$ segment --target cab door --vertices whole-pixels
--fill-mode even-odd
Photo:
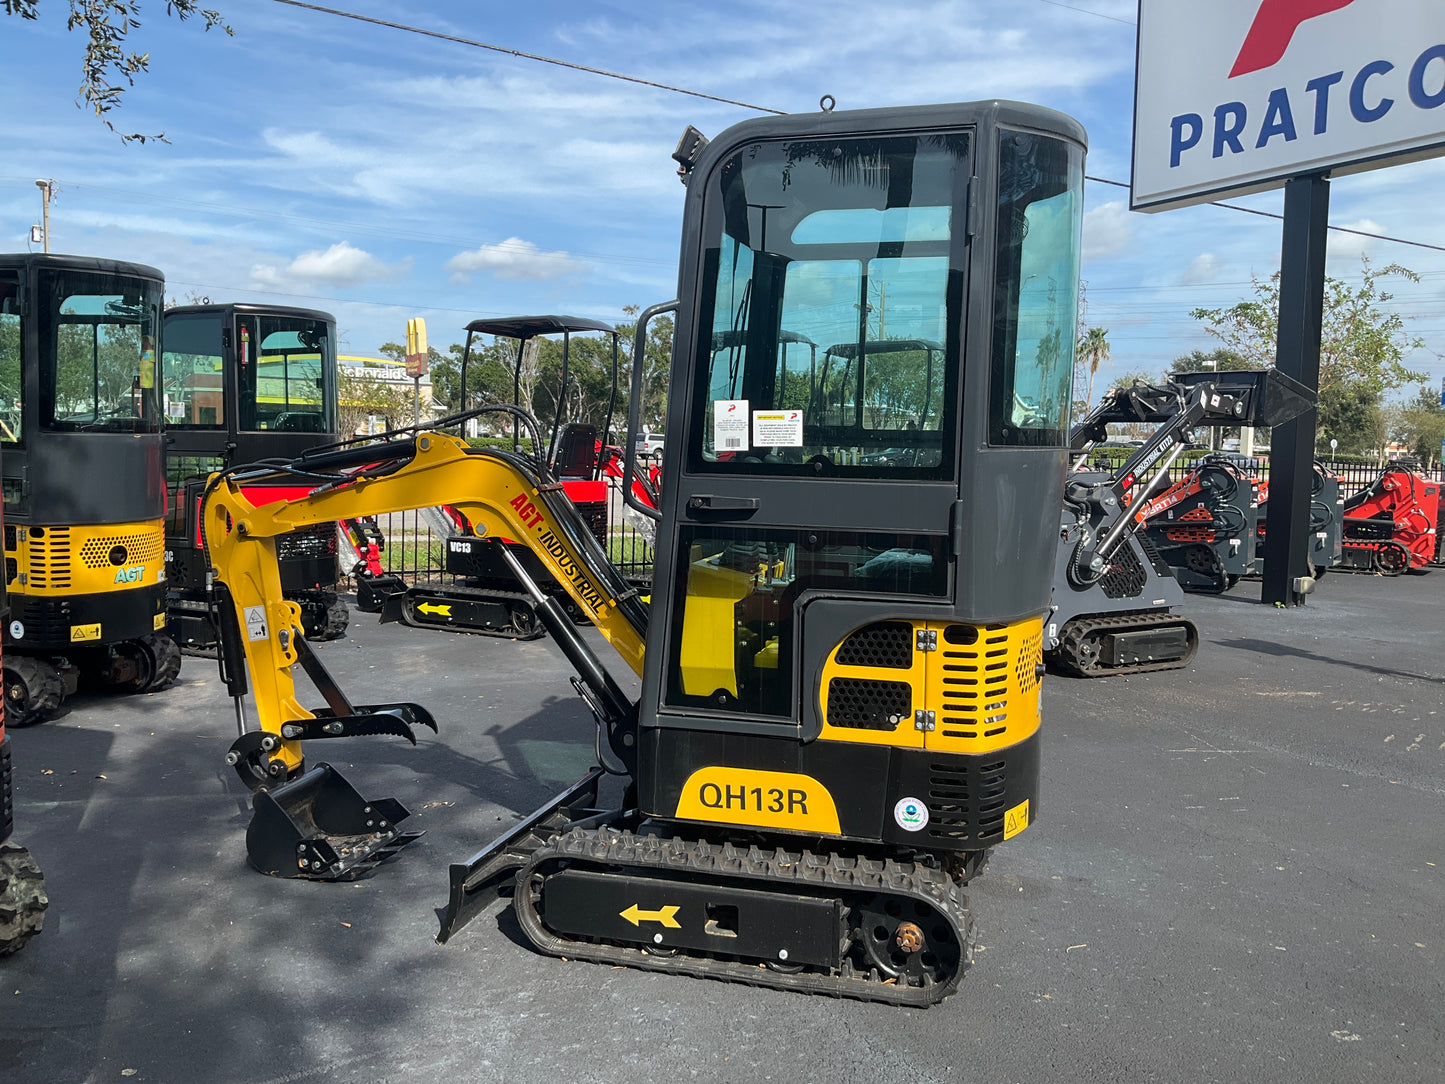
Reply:
[[[735,148],[689,186],[691,272],[683,276],[663,492],[664,499],[648,656],[642,723],[800,736],[822,727],[816,706],[824,661],[851,631],[881,620],[951,613],[951,537],[958,513],[963,341],[970,246],[968,215],[974,129],[963,127],[753,141]]]

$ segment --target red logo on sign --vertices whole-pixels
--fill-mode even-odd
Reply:
[[[1231,78],[1271,67],[1283,57],[1297,28],[1305,21],[1344,8],[1354,0],[1263,0],[1246,37],[1229,76]]]

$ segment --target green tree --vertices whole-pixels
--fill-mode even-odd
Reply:
[[[1445,439],[1445,407],[1441,406],[1439,390],[1429,387],[1420,387],[1415,397],[1405,402],[1398,411],[1396,438],[1408,446],[1413,454],[1428,466],[1440,461],[1442,444]]]
[[[672,316],[664,315],[653,319],[648,326],[648,335],[644,351],[642,387],[638,389],[631,386],[632,356],[635,347],[636,317],[640,311],[640,306],[631,305],[624,307],[623,314],[632,320],[617,325],[622,339],[624,366],[621,383],[624,394],[620,398],[621,403],[630,404],[630,395],[640,393],[642,397],[641,421],[644,426],[655,429],[664,428],[674,334],[674,322]]]
[[[388,430],[411,424],[414,407],[412,389],[381,380],[374,372],[358,366],[346,365],[340,367],[338,375],[338,411],[339,431],[344,435],[352,435],[372,416],[382,416]]]
[[[124,133],[116,128],[109,114],[120,106],[126,89],[134,85],[136,76],[148,71],[150,53],[126,52],[130,32],[139,29],[141,8],[138,0],[68,0],[67,30],[83,29],[87,42],[82,67],[82,81],[75,104],[91,108],[99,119],[124,142],[145,142],[150,139],[166,142],[164,132],[149,137],[139,133]],[[231,37],[235,33],[218,11],[201,8],[195,0],[167,0],[166,13],[184,21],[197,14],[202,17],[206,30],[218,28]],[[39,0],[0,0],[6,15],[16,15],[25,20],[39,19]]]
[[[1218,347],[1210,351],[1196,349],[1175,359],[1167,371],[1171,373],[1187,373],[1209,371],[1256,370],[1268,367],[1254,359],[1247,359],[1225,347]]]
[[[1321,391],[1317,408],[1317,449],[1328,449],[1331,438],[1339,441],[1338,451],[1348,454],[1378,453],[1383,444],[1386,427],[1382,413],[1381,393],[1363,385],[1337,385]]]
[[[1383,278],[1394,275],[1416,284],[1420,276],[1396,263],[1378,269],[1362,259],[1362,282],[1357,288],[1331,276],[1326,279],[1319,374],[1318,440],[1336,437],[1342,445],[1353,444],[1380,428],[1376,415],[1382,393],[1426,377],[1403,364],[1407,354],[1423,345],[1423,340],[1407,334],[1402,316],[1383,307],[1395,296],[1380,286]],[[1249,368],[1267,368],[1276,360],[1279,311],[1279,274],[1266,281],[1254,280],[1254,298],[1220,309],[1195,308],[1190,314],[1209,325],[1208,330]]]
[[[1092,386],[1101,364],[1110,360],[1110,345],[1108,341],[1108,329],[1097,327],[1089,327],[1078,338],[1076,348],[1076,356],[1083,358],[1088,365],[1088,379],[1085,396],[1085,413],[1092,402]]]

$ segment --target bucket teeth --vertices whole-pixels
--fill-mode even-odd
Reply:
[[[365,800],[333,766],[321,762],[287,784],[253,794],[253,817],[247,831],[248,860],[253,867],[267,875],[329,881],[357,879],[425,833],[398,831],[397,824],[411,815],[401,803],[391,798]]]

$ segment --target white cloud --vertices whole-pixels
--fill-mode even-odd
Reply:
[[[254,264],[251,274],[253,282],[260,288],[277,288],[295,285],[299,282],[344,287],[351,287],[382,279],[392,278],[406,270],[409,262],[389,266],[364,250],[356,248],[346,242],[339,242],[324,251],[313,250],[302,253],[284,267],[265,264]]]
[[[1180,284],[1187,285],[1196,285],[1208,283],[1217,278],[1221,270],[1220,262],[1213,253],[1205,252],[1196,257],[1188,266],[1180,279]]]
[[[469,274],[475,272],[489,273],[498,279],[519,280],[541,280],[555,278],[583,271],[587,265],[564,251],[543,252],[533,243],[514,236],[496,244],[484,244],[474,250],[460,253],[445,263],[445,268],[453,273],[453,281],[466,281]]]
[[[1086,259],[1100,258],[1122,250],[1131,242],[1134,233],[1133,220],[1123,201],[1110,201],[1085,213],[1083,224],[1083,254]]]
[[[1333,231],[1329,234],[1328,247],[1328,257],[1331,262],[1343,261],[1357,266],[1361,257],[1373,255],[1380,242],[1372,238]],[[1368,218],[1363,218],[1355,222],[1334,224],[1349,229],[1372,234],[1386,234],[1386,229],[1376,221]]]

